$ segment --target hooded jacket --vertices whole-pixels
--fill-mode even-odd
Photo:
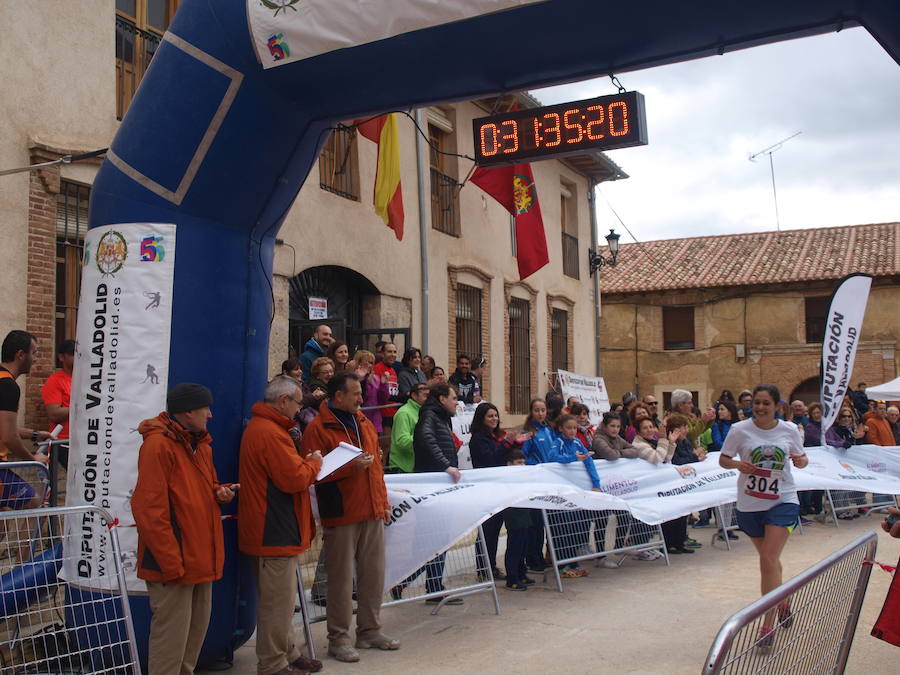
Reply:
[[[526,464],[533,465],[558,461],[559,457],[558,444],[555,437],[555,433],[547,424],[538,422],[531,422],[534,430],[533,436],[525,442],[522,449],[526,457]]]
[[[568,438],[557,432],[555,434],[555,440],[557,447],[558,458],[556,461],[562,463],[569,463],[579,461],[576,453],[585,454],[589,454],[581,442],[577,437],[573,438]],[[587,472],[593,488],[598,489],[601,487],[601,481],[592,457],[581,460]]]
[[[413,445],[415,459],[414,468],[415,473],[444,471],[451,467],[458,467],[458,458],[455,440],[452,430],[451,414],[441,403],[437,397],[430,396],[422,406],[419,412],[419,418],[414,432]]]
[[[310,338],[304,346],[304,350],[300,357],[302,372],[302,378],[304,382],[309,382],[311,375],[311,366],[313,361],[317,358],[324,356],[325,351],[314,338]]]
[[[305,460],[297,452],[288,430],[295,422],[264,402],[257,402],[251,409],[252,417],[243,434],[240,446],[240,465],[239,470],[241,493],[238,505],[238,526],[239,548],[245,554],[257,556],[294,556],[308,549],[315,533],[308,488],[314,483],[321,464],[316,461]]]
[[[470,370],[464,374],[457,368],[449,378],[449,383],[457,389],[459,401],[468,404],[474,403],[478,381]]]
[[[144,439],[139,452],[137,482],[130,502],[138,533],[138,577],[145,580],[178,584],[199,584],[219,579],[222,575],[225,554],[220,508],[213,493],[220,486],[212,459],[211,436],[206,432],[195,436],[164,412],[156,417],[142,421],[137,429]]]
[[[363,450],[367,454],[373,456],[373,463],[366,469],[361,469],[353,462],[348,463],[316,484],[316,495],[322,526],[332,527],[372,520],[382,520],[389,505],[377,435],[373,425],[360,410],[352,415],[346,413],[351,425],[343,424],[329,406],[329,400],[321,402],[318,415],[310,423],[304,433],[301,446],[301,453],[304,457],[317,449],[325,456],[343,441]]]

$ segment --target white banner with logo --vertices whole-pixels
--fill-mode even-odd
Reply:
[[[823,408],[822,429],[828,429],[834,423],[850,384],[856,352],[872,280],[871,275],[855,274],[847,277],[840,283],[832,298],[824,330],[821,367],[821,383],[820,398]]]
[[[423,2],[419,0],[370,0],[363,2],[356,0],[247,0],[250,29],[263,68],[283,65],[339,49],[352,47],[422,29],[463,20],[543,0],[455,0],[451,2]]]
[[[134,522],[130,509],[130,498],[136,481],[138,453],[142,439],[136,428],[139,422],[164,410],[166,400],[174,273],[176,228],[174,224],[133,223],[103,226],[89,230],[85,239],[70,417],[71,431],[66,504],[100,506],[127,524]],[[112,572],[106,557],[110,552],[107,528],[86,516],[66,519],[64,578],[77,586],[102,588],[109,583],[99,581]],[[120,528],[118,534],[130,589],[143,590],[144,583],[136,579],[137,539],[136,528]]]
[[[568,400],[572,396],[578,397],[590,410],[590,423],[595,426],[600,424],[603,413],[610,410],[610,402],[603,377],[596,377],[580,375],[560,369],[557,373],[559,379],[560,387],[564,400]]]
[[[551,509],[629,510],[637,519],[650,524],[661,523],[695,511],[735,501],[737,472],[719,467],[718,453],[710,453],[704,461],[687,465],[651,464],[641,459],[596,460],[602,492],[592,492],[587,472],[579,463],[466,470],[457,485],[444,473],[386,475],[392,514],[386,530],[386,590],[467,535],[480,522],[510,506]],[[798,489],[838,489],[900,495],[900,447],[855,446],[848,450],[822,447],[806,449],[810,459],[807,469],[792,469]]]

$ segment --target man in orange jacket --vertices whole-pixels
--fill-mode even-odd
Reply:
[[[359,378],[353,373],[344,371],[336,374],[328,383],[328,399],[321,404],[319,414],[307,427],[302,440],[301,453],[307,455],[316,451],[327,454],[343,441],[363,450],[363,454],[328,476],[316,486],[317,503],[323,528],[328,580],[326,614],[330,654],[339,661],[354,662],[359,660],[357,649],[376,648],[386,650],[399,649],[399,641],[381,634],[380,607],[384,589],[385,558],[384,549],[384,520],[389,508],[377,434],[373,425],[360,410],[362,394]],[[357,578],[357,625],[355,649],[350,643],[349,633],[351,620],[354,566]]]
[[[312,452],[304,459],[298,453],[288,430],[296,424],[295,416],[302,407],[302,393],[298,381],[288,376],[277,376],[267,385],[263,400],[252,407],[252,417],[243,434],[240,449],[240,479],[242,491],[238,506],[239,549],[249,556],[258,590],[256,649],[259,675],[298,675],[321,670],[322,662],[301,655],[292,621],[295,600],[298,591],[296,573],[299,554],[309,548],[315,532],[308,489],[314,482],[323,461],[320,452]]]
[[[882,446],[894,446],[894,436],[890,421],[887,418],[887,408],[886,401],[877,401],[874,409],[865,415],[866,425],[868,429],[866,436],[866,441],[870,444]],[[873,503],[877,503],[894,502],[893,495],[873,494]]]
[[[149,644],[149,675],[193,675],[211,615],[211,583],[222,576],[224,560],[223,532],[219,505],[231,502],[237,486],[219,484],[213,461],[207,424],[211,416],[212,393],[201,384],[183,383],[174,387],[167,396],[167,411],[140,423],[138,429],[144,439],[138,458],[138,476],[131,503],[138,533],[138,577],[146,581],[152,614]]]

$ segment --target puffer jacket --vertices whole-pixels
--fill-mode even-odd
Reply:
[[[300,452],[304,457],[317,449],[325,456],[343,441],[363,450],[367,454],[373,457],[373,462],[367,469],[359,469],[355,462],[348,463],[316,484],[316,495],[321,522],[324,527],[335,527],[365,521],[382,519],[389,505],[377,435],[373,425],[360,410],[351,416],[347,414],[349,426],[341,422],[325,400],[321,403],[318,414],[304,431]]]
[[[634,446],[618,435],[611,435],[606,432],[605,428],[601,427],[595,434],[592,441],[592,450],[596,459],[616,460],[622,458],[635,458],[639,456],[637,450]]]
[[[444,471],[451,467],[458,467],[458,457],[452,428],[451,415],[436,397],[430,396],[422,406],[419,412],[419,418],[414,432],[413,445],[415,460],[414,469],[415,473]]]
[[[694,448],[689,439],[683,438],[676,443],[676,447],[672,456],[671,463],[675,465],[680,465],[697,462],[699,461],[699,457],[695,454]]]
[[[222,576],[225,553],[220,508],[213,493],[220,486],[212,458],[211,437],[208,433],[193,435],[164,412],[156,417],[142,421],[137,428],[144,440],[139,453],[137,482],[130,502],[138,532],[138,577],[147,581],[181,584],[197,584],[217,580]]]
[[[251,408],[252,416],[241,438],[239,471],[241,491],[238,507],[238,526],[239,548],[245,554],[256,556],[294,556],[308,549],[315,533],[308,488],[314,483],[322,463],[303,459],[297,452],[288,431],[295,421],[280,414],[275,408],[263,402],[258,402]]]

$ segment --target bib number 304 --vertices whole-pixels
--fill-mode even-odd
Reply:
[[[779,484],[781,477],[781,471],[757,468],[752,475],[747,476],[747,481],[745,485],[744,491],[746,495],[760,499],[775,500],[779,498]]]

